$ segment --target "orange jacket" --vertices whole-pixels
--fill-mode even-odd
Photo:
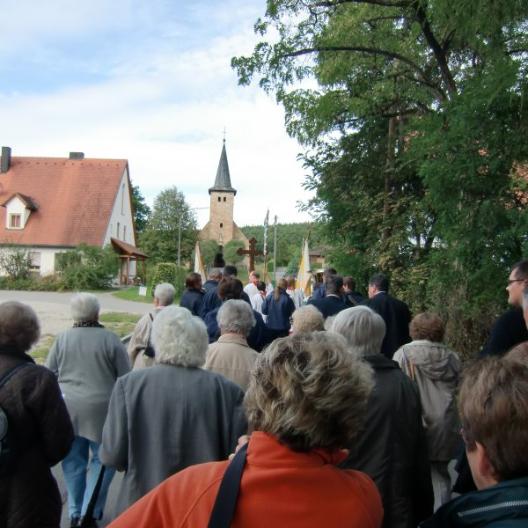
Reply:
[[[334,466],[342,459],[341,452],[331,453],[325,450],[317,450],[307,453],[294,452],[278,442],[274,437],[261,432],[254,432],[251,437],[248,449],[246,466],[243,474],[237,507],[232,527],[269,528],[287,527],[292,528],[336,528],[340,527],[377,528],[381,526],[383,514],[380,496],[372,480],[365,474],[352,470],[342,470]],[[172,476],[137,502],[113,522],[107,528],[196,528],[207,527],[219,486],[228,461],[202,464],[190,467]]]

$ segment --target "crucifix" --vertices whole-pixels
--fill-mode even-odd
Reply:
[[[255,256],[259,256],[263,254],[263,253],[257,250],[256,247],[257,240],[254,237],[249,240],[249,249],[238,248],[237,253],[239,255],[249,255],[249,272],[254,271],[255,267],[254,264],[254,260]]]

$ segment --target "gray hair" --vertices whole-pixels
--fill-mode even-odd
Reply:
[[[90,293],[77,293],[72,298],[70,302],[72,319],[76,322],[98,321],[100,306],[99,302],[96,296]]]
[[[200,318],[192,315],[188,309],[177,306],[169,306],[158,313],[153,322],[152,329],[152,340],[155,351],[155,359],[156,363],[169,364],[184,367],[201,367],[205,362],[205,358],[208,345],[208,337],[206,327]]]
[[[218,311],[217,316],[217,323],[222,333],[235,333],[247,337],[256,322],[251,306],[246,301],[232,299],[224,302]]]
[[[158,300],[159,304],[162,306],[168,306],[172,304],[174,300],[175,294],[175,289],[173,285],[169,283],[160,283],[155,287],[154,294],[154,298]]]
[[[386,328],[385,322],[381,316],[368,307],[364,306],[357,306],[341,311],[336,315],[331,328],[332,331],[342,335],[353,349],[357,353],[361,356],[366,356],[380,353],[383,340],[385,336]]]
[[[326,332],[297,333],[289,337],[275,340],[257,359],[244,400],[250,430],[259,430],[275,436],[283,443],[295,451],[307,451],[317,448],[336,449],[351,445],[361,431],[370,393],[373,387],[372,370],[368,364],[349,352],[345,341],[341,336]]]
[[[0,304],[0,346],[13,347],[20,352],[27,352],[38,339],[40,335],[40,325],[36,314],[31,307],[22,303],[15,301],[10,301]]]
[[[324,318],[321,312],[313,305],[306,305],[295,310],[292,315],[292,333],[307,332],[320,331],[324,330]]]
[[[208,274],[208,278],[212,280],[220,280],[222,277],[222,271],[221,269],[217,267],[214,267],[210,269]]]

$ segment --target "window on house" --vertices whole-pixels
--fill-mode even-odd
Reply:
[[[119,240],[120,236],[120,224],[121,223],[117,222],[117,237]]]
[[[123,241],[127,242],[126,241],[126,237],[127,227],[125,224],[123,227]]]
[[[218,202],[221,202],[221,197],[218,197]]]
[[[223,223],[220,223],[220,228],[223,228]]]
[[[226,197],[225,198],[224,196],[223,201],[226,202]]]
[[[21,214],[10,214],[9,219],[9,227],[12,228],[21,228]]]
[[[124,209],[125,191],[125,185],[123,182],[121,189],[121,214],[124,215]]]
[[[41,265],[41,252],[31,252],[29,253],[30,263],[30,269],[34,271],[40,271]]]

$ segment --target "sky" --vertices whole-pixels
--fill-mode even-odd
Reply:
[[[236,74],[230,67],[231,56],[250,54],[256,41],[252,25],[265,11],[265,0],[91,0],[87,2],[63,0],[2,0],[2,29],[0,33],[0,145],[12,147],[12,156],[67,157],[70,151],[84,151],[86,158],[128,158],[132,183],[138,185],[150,206],[159,192],[174,185],[184,193],[187,201],[195,210],[200,228],[208,220],[209,189],[214,183],[225,130],[226,146],[232,184],[238,191],[235,200],[235,221],[239,226],[261,224],[269,207],[271,219],[277,214],[279,223],[309,221],[310,215],[298,211],[297,202],[309,200],[310,194],[301,187],[306,173],[297,157],[302,148],[285,133],[283,110],[255,84],[249,87],[238,86]]]

